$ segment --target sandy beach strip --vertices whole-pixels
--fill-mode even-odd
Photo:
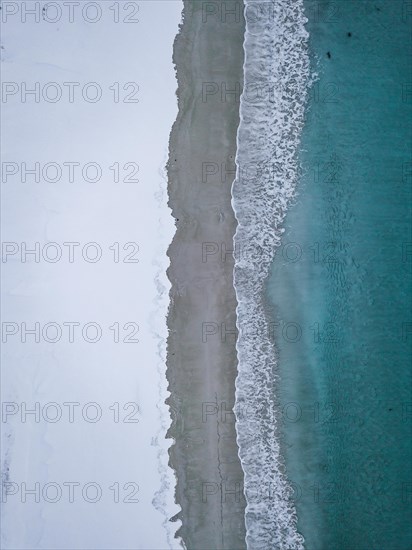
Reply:
[[[177,230],[168,252],[171,264],[167,274],[172,284],[170,294],[167,376],[171,395],[168,400],[173,420],[168,436],[175,440],[170,450],[170,463],[177,475],[176,501],[182,509],[177,518],[183,522],[178,534],[188,549],[221,549],[240,550],[245,548],[243,474],[238,456],[233,408],[235,397],[235,380],[237,372],[236,341],[236,301],[233,283],[233,239],[236,223],[231,204],[231,186],[234,178],[237,130],[239,122],[239,98],[243,77],[243,50],[244,24],[241,2],[230,3],[231,13],[227,2],[206,2],[185,0],[182,25],[174,45],[174,62],[177,70],[179,113],[171,133],[169,148],[168,177],[169,204],[176,222]]]

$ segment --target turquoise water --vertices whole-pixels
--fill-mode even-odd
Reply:
[[[276,255],[266,290],[276,324],[276,342],[279,353],[278,403],[282,416],[282,446],[289,478],[293,487],[299,526],[308,550],[406,550],[412,548],[411,512],[412,492],[412,463],[411,430],[412,421],[411,372],[412,317],[411,312],[411,197],[412,191],[411,114],[412,109],[411,39],[412,5],[401,0],[349,1],[306,2],[312,66],[319,77],[311,92],[300,155],[302,170],[296,198],[287,215],[282,243]]]

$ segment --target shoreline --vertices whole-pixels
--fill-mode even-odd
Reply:
[[[242,16],[231,24],[216,16],[204,18],[202,4],[184,0],[182,23],[174,43],[173,56],[178,84],[178,115],[171,132],[169,145],[168,178],[169,205],[176,222],[176,232],[168,251],[170,266],[167,273],[171,284],[168,320],[167,377],[170,396],[167,400],[172,416],[172,423],[167,436],[175,441],[169,449],[169,463],[176,475],[176,502],[182,509],[173,519],[183,523],[177,533],[187,548],[241,550],[246,548],[244,518],[243,473],[238,455],[233,407],[235,402],[235,380],[237,375],[236,330],[236,299],[233,279],[234,259],[231,252],[236,228],[231,189],[239,118],[239,98],[229,92],[243,83],[243,54],[244,24]]]

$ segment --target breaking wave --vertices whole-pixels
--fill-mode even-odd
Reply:
[[[237,438],[240,458],[245,476],[247,547],[252,550],[285,549],[299,550],[304,548],[304,540],[297,528],[297,517],[292,498],[293,491],[288,482],[280,449],[278,418],[275,396],[278,376],[275,344],[270,337],[270,321],[265,310],[264,288],[276,250],[280,243],[285,215],[295,192],[299,168],[299,163],[297,154],[304,122],[305,107],[310,83],[310,66],[303,0],[278,0],[267,2],[245,1],[246,32],[245,37],[244,87],[240,107],[240,123],[237,140],[237,174],[232,190],[232,202],[238,224],[234,240],[243,253],[235,259],[234,282],[238,302],[237,323],[240,335],[237,342],[238,372],[236,391]],[[240,414],[246,406],[248,415]]]

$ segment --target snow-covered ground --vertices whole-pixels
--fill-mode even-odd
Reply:
[[[170,419],[163,401],[167,397],[164,360],[165,319],[168,303],[167,258],[165,253],[175,228],[167,206],[166,183],[162,169],[166,162],[169,133],[177,112],[172,46],[181,16],[181,0],[155,0],[139,2],[2,2],[2,273],[2,395],[3,549],[161,549],[181,547],[172,537],[179,524],[166,521],[179,510],[173,502],[174,475],[167,465],[167,441],[163,438]]]

